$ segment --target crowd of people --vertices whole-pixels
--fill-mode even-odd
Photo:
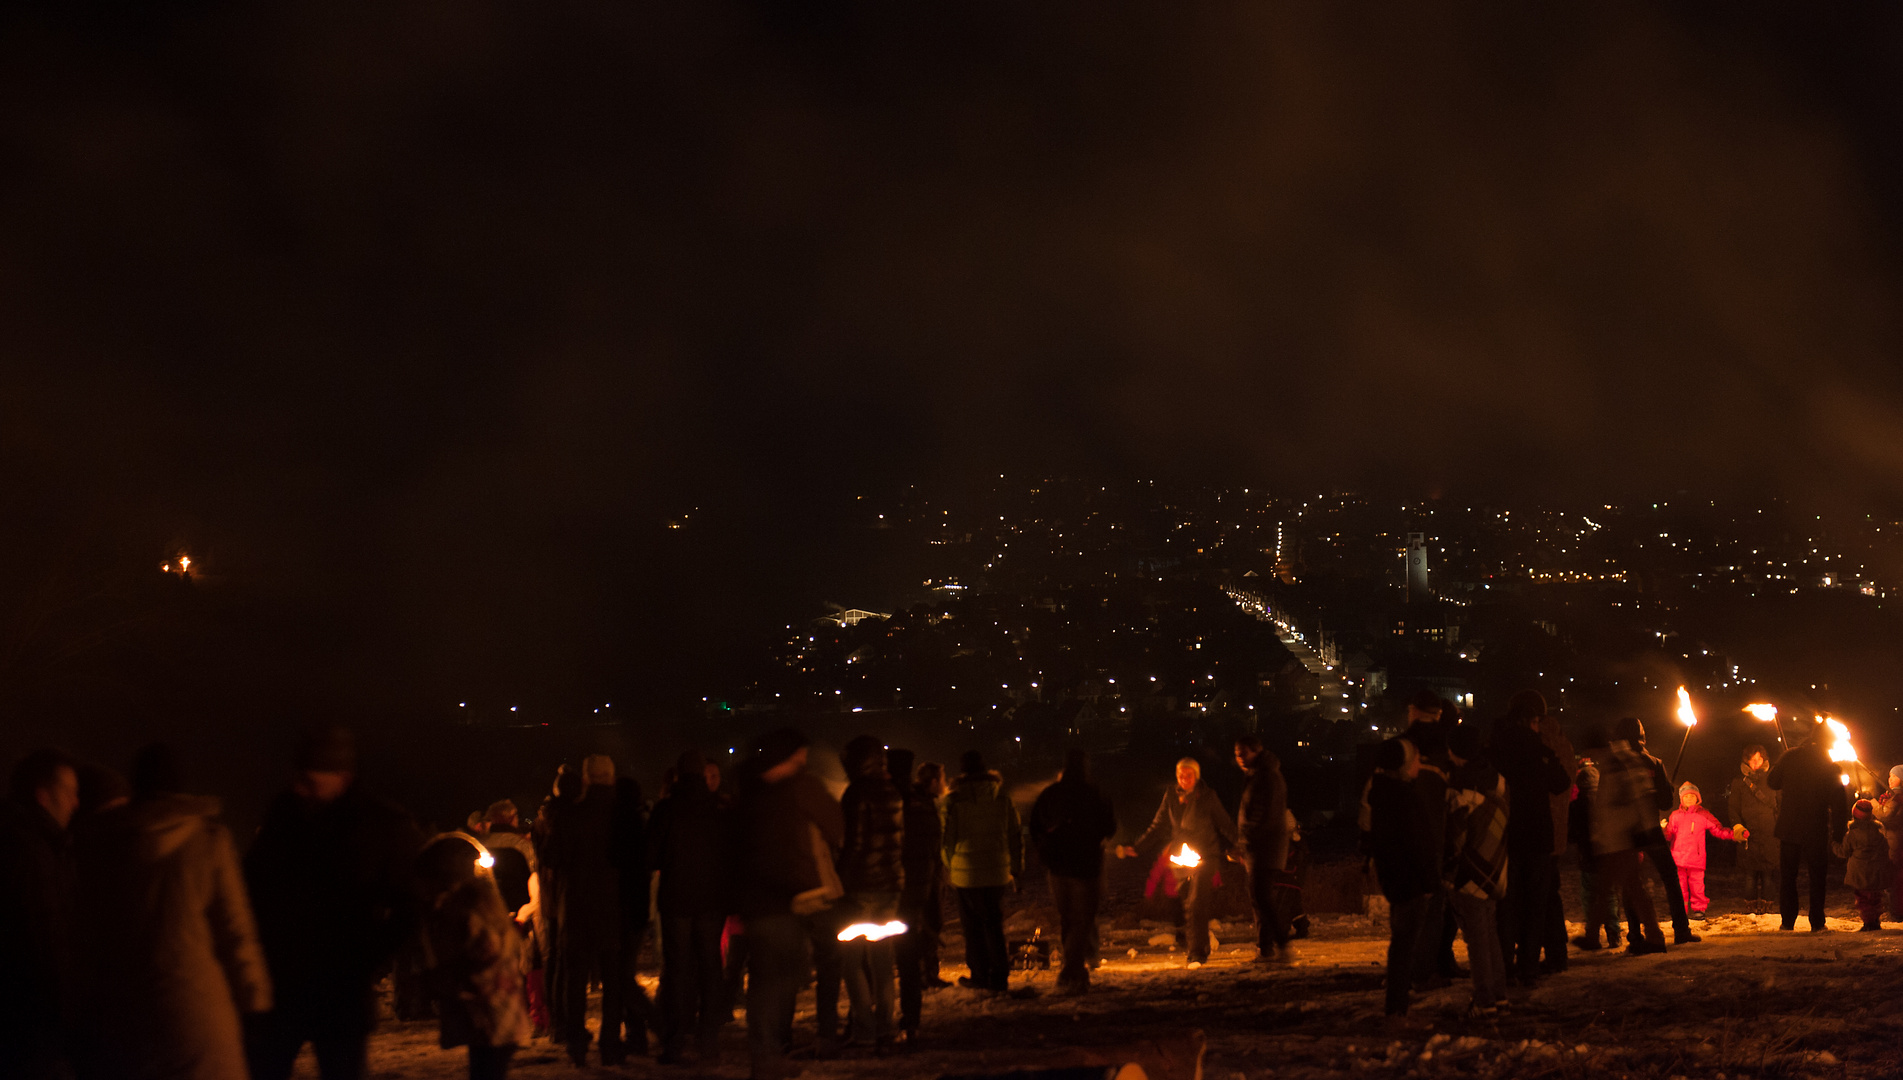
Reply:
[[[843,747],[847,785],[839,798],[808,768],[809,742],[791,727],[762,735],[731,778],[695,750],[679,756],[654,803],[603,754],[563,767],[531,819],[503,799],[428,840],[406,811],[362,789],[350,732],[330,727],[303,736],[290,778],[241,860],[215,799],[189,794],[178,758],[162,744],[140,750],[127,776],[44,749],[17,764],[0,818],[0,1039],[14,1075],[35,1078],[286,1080],[307,1044],[325,1080],[366,1076],[368,1039],[380,1010],[437,1019],[443,1047],[466,1047],[471,1078],[503,1078],[517,1049],[544,1034],[579,1066],[657,1052],[660,1063],[717,1062],[720,1031],[743,999],[752,1076],[793,1076],[795,998],[816,987],[811,1055],[902,1053],[917,1043],[925,990],[939,987],[943,892],[955,893],[968,971],[956,984],[976,994],[1007,993],[1014,959],[1005,934],[1005,895],[1024,886],[1027,840],[1046,872],[1060,927],[1059,993],[1086,994],[1100,961],[1097,926],[1107,853],[1153,860],[1149,886],[1174,897],[1189,969],[1210,961],[1212,905],[1225,868],[1238,868],[1255,913],[1258,964],[1288,964],[1301,933],[1300,835],[1277,759],[1251,735],[1233,743],[1246,783],[1233,816],[1187,757],[1145,831],[1110,849],[1119,821],[1079,750],[1034,801],[1027,822],[979,752],[966,752],[956,773],[863,735]],[[1762,747],[1747,747],[1721,823],[1689,782],[1674,789],[1635,718],[1589,733],[1579,755],[1533,691],[1486,730],[1426,691],[1410,700],[1407,731],[1381,745],[1361,806],[1364,846],[1388,906],[1387,1016],[1405,1028],[1411,993],[1458,978],[1453,942],[1465,938],[1477,1016],[1508,1008],[1508,990],[1565,971],[1569,949],[1659,952],[1668,948],[1641,877],[1648,865],[1660,875],[1676,945],[1698,941],[1708,837],[1739,844],[1755,904],[1775,870],[1783,929],[1797,925],[1799,872],[1809,870],[1809,928],[1824,931],[1824,868],[1838,854],[1868,930],[1898,913],[1903,765],[1882,798],[1851,807],[1822,737],[1804,739],[1772,763]],[[1569,940],[1558,862],[1570,846],[1581,851],[1585,933]],[[659,1000],[650,1000],[636,971],[651,932],[660,958]],[[591,1034],[590,990],[601,988]]]
[[[1451,946],[1457,934],[1467,942],[1475,1016],[1507,1009],[1509,984],[1529,986],[1566,970],[1568,949],[1618,948],[1623,928],[1627,954],[1666,952],[1659,916],[1643,883],[1647,866],[1659,875],[1676,946],[1699,942],[1690,919],[1706,915],[1707,839],[1738,844],[1754,910],[1765,902],[1767,875],[1776,872],[1780,929],[1793,931],[1803,913],[1812,932],[1826,932],[1826,875],[1831,854],[1847,860],[1846,884],[1853,890],[1865,930],[1879,929],[1887,891],[1889,916],[1897,920],[1903,869],[1903,765],[1891,770],[1889,790],[1848,807],[1845,777],[1829,755],[1829,734],[1820,721],[1773,764],[1763,746],[1747,746],[1728,796],[1731,826],[1704,807],[1699,788],[1689,781],[1674,788],[1662,762],[1648,751],[1644,723],[1631,716],[1587,731],[1585,753],[1577,753],[1537,692],[1522,692],[1490,731],[1460,719],[1454,705],[1424,690],[1410,701],[1408,729],[1379,746],[1376,770],[1364,795],[1362,824],[1366,845],[1391,913],[1385,1007],[1392,1027],[1407,1027],[1411,991],[1446,985],[1456,973]],[[1569,939],[1558,870],[1569,845],[1579,851],[1585,933]],[[1808,904],[1800,906],[1799,874],[1808,875]]]

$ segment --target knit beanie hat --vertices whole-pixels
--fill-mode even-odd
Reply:
[[[1903,785],[1903,764],[1892,767],[1890,771],[1890,775],[1892,786],[1896,786]]]
[[[1874,819],[1874,808],[1872,802],[1867,799],[1858,799],[1853,806],[1853,817],[1862,820]]]
[[[1689,780],[1680,785],[1677,790],[1681,799],[1688,792],[1697,797],[1702,801],[1702,794],[1699,788]]]

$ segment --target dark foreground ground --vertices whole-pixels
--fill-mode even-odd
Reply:
[[[1780,933],[1777,916],[1744,914],[1732,880],[1715,873],[1711,917],[1699,928],[1705,940],[1652,957],[1575,953],[1571,970],[1515,995],[1511,1013],[1484,1023],[1461,1018],[1470,996],[1466,983],[1417,997],[1416,1014],[1433,1023],[1430,1031],[1392,1038],[1382,1024],[1381,989],[1386,924],[1379,916],[1321,915],[1292,969],[1259,972],[1253,964],[1252,927],[1225,921],[1213,963],[1192,973],[1168,941],[1167,924],[1141,920],[1128,902],[1106,919],[1105,962],[1091,994],[1081,999],[1055,995],[1048,971],[1019,974],[1010,998],[982,997],[951,988],[927,996],[924,1046],[906,1057],[808,1062],[806,1076],[824,1078],[932,1077],[1131,1057],[1179,1059],[1190,1032],[1207,1035],[1202,1074],[1219,1080],[1350,1076],[1887,1078],[1903,1076],[1903,928],[1859,934],[1844,891],[1832,889],[1831,934]],[[520,1053],[516,1075],[528,1080],[588,1077],[744,1077],[744,1025],[738,1021],[724,1031],[724,1060],[715,1068],[655,1066],[644,1059],[624,1069],[576,1068],[543,1040]],[[372,1044],[376,1077],[442,1080],[463,1075],[462,1052],[436,1049],[434,1024],[389,1024]],[[1034,901],[1012,915],[1012,929],[1027,936],[1041,915]],[[948,978],[963,972],[956,936],[946,954]],[[811,992],[802,1000],[802,1022],[810,1034]],[[298,1076],[316,1076],[307,1054]]]

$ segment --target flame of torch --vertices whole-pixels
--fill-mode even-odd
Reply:
[[[1180,852],[1170,856],[1170,862],[1174,865],[1186,868],[1196,868],[1202,863],[1201,855],[1185,843]]]
[[[845,942],[863,938],[869,942],[876,942],[886,938],[906,933],[909,927],[901,921],[893,920],[882,924],[872,923],[855,923],[847,926],[837,934],[837,940]]]
[[[1833,742],[1829,751],[1829,759],[1833,762],[1857,762],[1858,758],[1851,741],[1849,730],[1844,724],[1835,719],[1825,718],[1825,723],[1833,735]]]
[[[478,857],[476,861],[478,865],[485,869],[493,869],[496,860],[493,855],[485,849]]]
[[[1763,703],[1756,703],[1745,706],[1745,711],[1759,721],[1772,722],[1776,720],[1778,710],[1774,705]]]
[[[1688,692],[1682,685],[1677,691],[1678,704],[1676,712],[1677,719],[1688,728],[1693,727],[1697,724],[1698,720],[1692,707]]]

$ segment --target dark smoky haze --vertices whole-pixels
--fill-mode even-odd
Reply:
[[[1830,508],[1892,507],[1903,492],[1903,377],[1897,372],[1903,16],[1890,6],[1572,5],[640,3],[44,3],[0,15],[0,551],[0,703],[6,752],[46,738],[118,763],[144,738],[175,738],[205,765],[201,785],[244,799],[274,783],[293,728],[340,718],[393,745],[461,700],[567,716],[605,701],[682,702],[784,624],[901,572],[844,525],[853,495],[915,481],[974,488],[996,473],[1055,472],[1544,497],[1766,493]],[[188,550],[204,576],[187,585],[158,568]]]

